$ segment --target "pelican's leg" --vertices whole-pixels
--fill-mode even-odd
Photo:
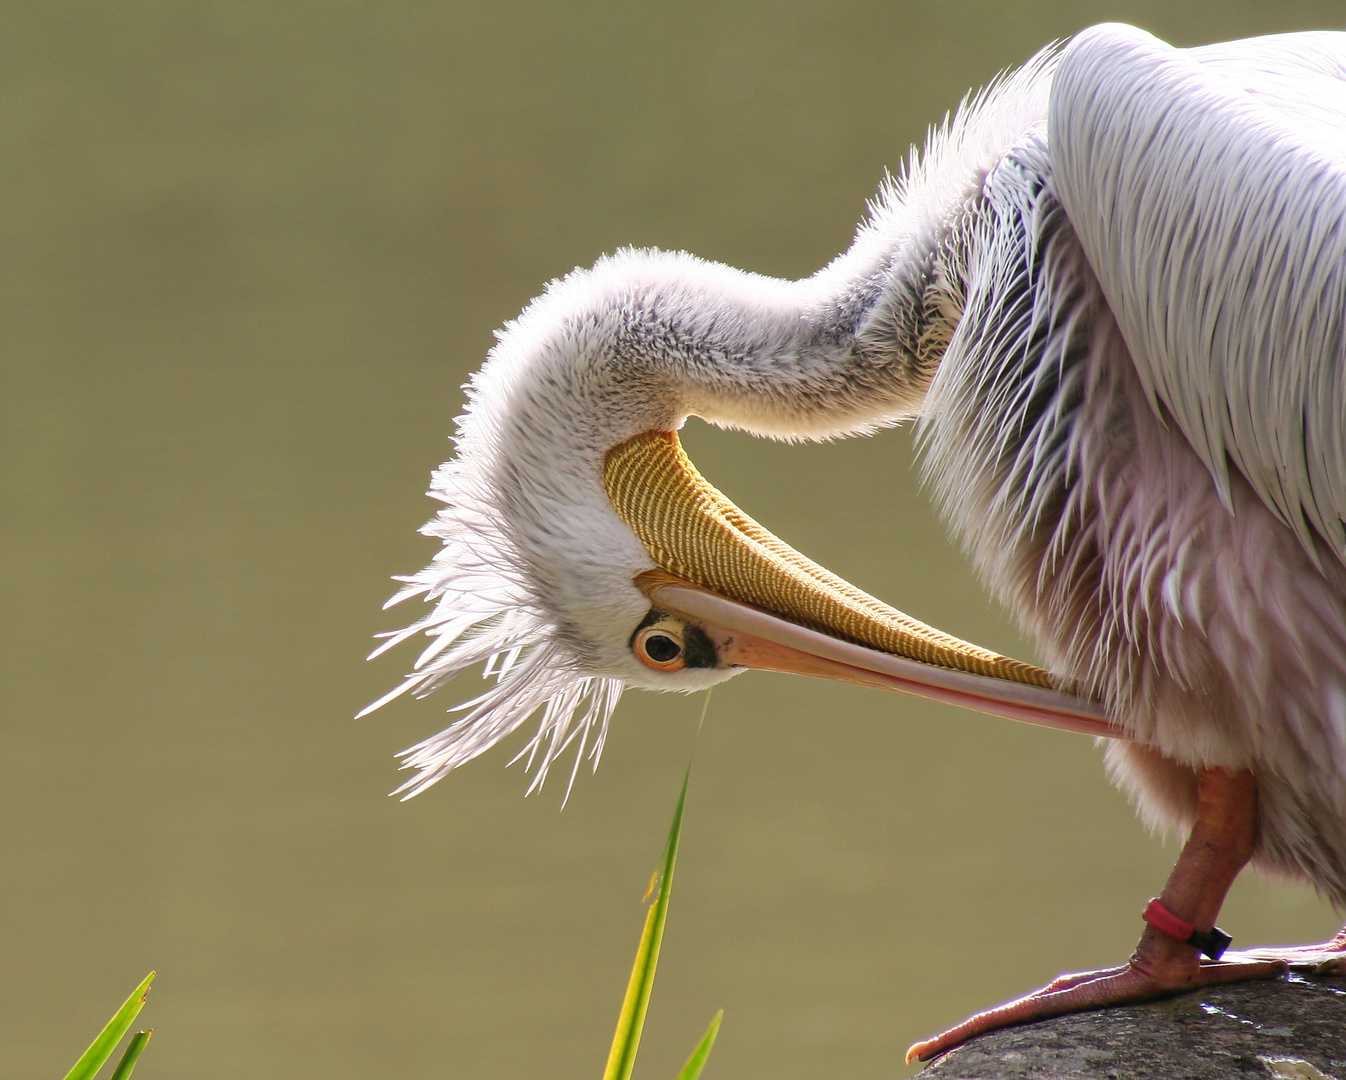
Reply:
[[[1178,993],[1207,984],[1272,977],[1286,970],[1284,958],[1241,954],[1229,961],[1202,961],[1197,950],[1148,924],[1130,961],[1122,967],[1062,976],[1026,996],[974,1016],[942,1034],[911,1046],[906,1060],[926,1060],[984,1031],[1069,1013]],[[1167,910],[1199,931],[1211,931],[1228,890],[1251,855],[1257,833],[1257,785],[1251,773],[1208,769],[1199,775],[1197,820],[1159,900]]]

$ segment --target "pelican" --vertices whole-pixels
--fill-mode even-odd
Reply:
[[[420,595],[433,606],[382,647],[425,633],[431,641],[397,693],[425,694],[479,662],[494,680],[451,726],[404,753],[414,795],[541,713],[526,753],[538,783],[567,745],[596,762],[622,687],[698,691],[748,668],[794,672],[920,695],[1107,739],[1106,766],[1146,819],[1189,837],[1127,964],[1068,976],[913,1046],[908,1057],[926,1059],[990,1028],[1346,959],[1346,936],[1298,949],[1231,952],[1215,918],[1243,866],[1310,882],[1338,907],[1346,906],[1346,33],[1300,33],[1180,50],[1128,25],[1093,26],[972,96],[876,198],[849,251],[804,281],[775,280],[672,252],[625,250],[554,282],[507,328],[470,384],[453,459],[434,474],[431,494],[446,505],[424,530],[444,547],[389,603]],[[873,598],[804,557],[730,503],[686,459],[677,432],[689,416],[774,439],[833,439],[918,419],[926,477],[937,504],[990,588],[1035,638],[1046,668],[1021,663],[942,633]]]

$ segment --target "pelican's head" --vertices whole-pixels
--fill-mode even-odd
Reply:
[[[864,304],[841,304],[815,279],[796,283],[758,277],[680,255],[626,251],[554,284],[501,334],[486,364],[471,380],[453,459],[435,473],[430,494],[447,504],[423,531],[444,543],[430,567],[409,578],[390,604],[420,594],[434,609],[388,639],[378,652],[422,631],[432,639],[405,682],[371,709],[410,689],[422,696],[477,662],[495,682],[449,728],[405,752],[405,765],[419,771],[401,790],[413,795],[495,743],[540,709],[541,727],[525,750],[539,783],[561,750],[577,739],[576,767],[586,751],[596,763],[611,712],[625,683],[656,690],[698,691],[751,667],[815,675],[924,695],[1058,726],[1094,731],[1101,723],[1096,707],[1054,689],[1048,673],[945,635],[868,596],[793,550],[735,507],[695,470],[676,435],[688,415],[777,437],[820,437],[867,430],[912,410],[924,389],[900,358],[864,354]],[[860,363],[837,363],[838,350]]]

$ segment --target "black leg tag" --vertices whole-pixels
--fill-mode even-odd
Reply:
[[[1194,930],[1191,935],[1187,938],[1186,943],[1196,947],[1200,953],[1213,960],[1218,960],[1228,948],[1232,941],[1232,937],[1217,927],[1209,931]]]

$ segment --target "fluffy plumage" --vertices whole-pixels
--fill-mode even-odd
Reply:
[[[1346,171],[1317,135],[1335,106],[1339,147],[1346,144],[1346,34],[1305,34],[1178,52],[1129,27],[1099,27],[1072,42],[1054,79],[1049,130],[1032,132],[987,179],[966,278],[966,305],[936,373],[924,420],[927,477],[987,580],[1033,632],[1055,669],[1100,698],[1137,741],[1109,748],[1109,765],[1151,822],[1185,828],[1194,809],[1197,768],[1252,768],[1259,781],[1262,829],[1256,865],[1313,881],[1338,904],[1346,903],[1346,578],[1338,539],[1346,490],[1333,471],[1346,443],[1342,318],[1346,308]]]
[[[649,671],[631,661],[626,639],[648,604],[630,580],[654,564],[612,512],[598,478],[605,451],[644,429],[677,429],[689,414],[773,438],[824,438],[867,432],[915,414],[947,333],[941,284],[931,279],[931,258],[946,229],[950,208],[974,202],[982,179],[1025,126],[1044,122],[1051,51],[970,100],[874,204],[851,249],[811,278],[794,283],[751,274],[675,252],[626,250],[557,281],[499,334],[498,344],[468,386],[468,407],[458,422],[455,458],[435,472],[429,495],[447,504],[422,531],[445,544],[429,567],[408,578],[388,606],[419,595],[435,607],[387,639],[374,656],[422,632],[433,639],[403,683],[360,715],[410,691],[420,697],[483,661],[496,685],[457,709],[465,713],[452,726],[406,751],[403,764],[419,772],[398,791],[412,796],[487,749],[542,709],[540,729],[525,750],[538,785],[561,750],[576,738],[597,765],[609,719],[626,681],[654,689],[700,689],[717,679],[706,671],[652,682]]]
[[[1192,810],[1196,769],[1214,765],[1252,768],[1262,795],[1261,866],[1306,878],[1346,904],[1346,330],[1346,34],[1296,35],[1179,52],[1130,27],[1102,26],[1080,35],[1058,59],[1050,50],[967,103],[879,196],[849,251],[804,282],[769,280],[678,254],[626,251],[552,285],[506,332],[472,385],[454,460],[436,473],[432,493],[447,506],[426,529],[446,546],[396,599],[423,594],[436,608],[388,643],[425,631],[433,641],[402,690],[427,691],[490,656],[498,682],[449,729],[408,752],[415,793],[544,710],[531,748],[542,775],[570,739],[598,750],[622,684],[695,690],[725,671],[655,677],[632,662],[626,641],[648,605],[630,581],[652,561],[607,505],[599,477],[605,451],[640,431],[676,429],[689,414],[775,438],[832,438],[921,416],[926,471],[938,502],[990,585],[1037,638],[1054,672],[1100,698],[1136,741],[1111,748],[1108,763],[1151,820],[1183,826]]]

